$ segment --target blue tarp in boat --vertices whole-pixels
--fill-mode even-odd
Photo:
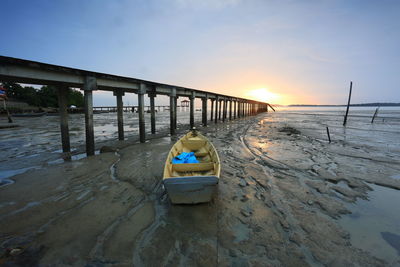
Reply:
[[[174,164],[189,163],[199,163],[199,162],[196,158],[194,154],[194,152],[182,152],[182,153],[172,159],[172,163]]]

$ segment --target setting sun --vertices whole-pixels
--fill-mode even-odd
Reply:
[[[261,88],[257,89],[251,90],[247,93],[249,97],[254,99],[255,100],[267,102],[272,103],[274,103],[280,99],[280,95],[273,93],[269,91],[265,88]]]

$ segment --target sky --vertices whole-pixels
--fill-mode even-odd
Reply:
[[[246,0],[98,0],[37,0],[33,1],[1,0],[0,7],[2,12],[0,55],[143,79],[265,101],[276,104],[346,104],[350,81],[353,81],[352,103],[381,102],[400,102],[400,1],[336,0]],[[94,105],[115,105],[115,99],[110,93],[97,92],[94,98]],[[136,99],[132,96],[126,96],[124,102],[136,103]]]

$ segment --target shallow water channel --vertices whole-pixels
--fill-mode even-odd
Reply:
[[[368,184],[373,190],[368,195],[370,200],[359,200],[354,204],[349,204],[348,207],[352,212],[352,214],[343,216],[339,221],[340,225],[351,234],[351,244],[359,248],[368,251],[373,255],[379,258],[383,258],[388,262],[392,262],[400,257],[400,192],[397,190],[372,184]]]

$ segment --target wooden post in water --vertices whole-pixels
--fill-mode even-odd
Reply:
[[[175,88],[171,90],[170,97],[170,133],[171,135],[175,135],[175,123],[174,121],[176,117],[175,102],[176,94],[176,90]]]
[[[350,83],[350,88],[348,102],[346,112],[344,119],[343,126],[345,126],[347,122],[347,118],[349,110],[350,103],[352,90],[352,80]]]
[[[58,97],[58,101],[60,118],[60,124],[61,136],[62,148],[63,152],[67,154],[68,153],[70,152],[70,139],[69,135],[68,118],[67,106],[68,94],[68,87],[66,87],[62,86],[57,88]],[[65,159],[71,159],[70,155],[68,154],[69,155],[65,155]]]
[[[155,108],[155,100],[156,94],[153,90],[153,92],[149,92],[148,95],[150,99],[150,104],[151,122],[151,133],[154,134],[156,133],[156,127]]]
[[[122,141],[123,139],[124,141],[124,136],[123,117],[123,101],[122,97],[124,96],[124,92],[121,90],[117,90],[113,93],[115,97],[116,95],[117,108],[117,112],[118,130],[118,139]]]
[[[328,126],[326,126],[326,127],[327,134],[328,138],[330,144],[331,142],[330,134]]]
[[[145,128],[144,109],[144,95],[146,92],[146,85],[143,83],[141,83],[139,87],[138,94],[138,107],[139,127],[139,138],[141,143],[144,143],[146,138],[145,135]]]
[[[211,100],[211,109],[210,120],[213,121],[213,117],[214,113],[213,115],[214,109],[214,101],[216,100],[212,99]]]
[[[194,126],[194,119],[195,103],[195,91],[192,91],[191,94],[190,98],[189,96],[190,102],[190,128],[192,129]]]
[[[232,120],[232,100],[230,97],[229,104],[229,120]]]
[[[215,115],[214,122],[217,123],[218,121],[218,110],[219,102],[219,98],[220,97],[216,96],[215,103]]]
[[[374,120],[378,113],[379,107],[377,108],[376,109],[372,118],[371,123],[371,125],[374,121]]]
[[[95,77],[86,76],[85,79],[84,88],[83,86],[84,91],[84,95],[85,117],[86,140],[86,152],[87,156],[91,156],[95,154],[94,128],[93,119],[93,93],[92,91],[97,89],[97,81]]]
[[[205,98],[202,98],[202,122],[203,126],[207,126],[207,107],[208,99],[208,95],[207,93]]]

